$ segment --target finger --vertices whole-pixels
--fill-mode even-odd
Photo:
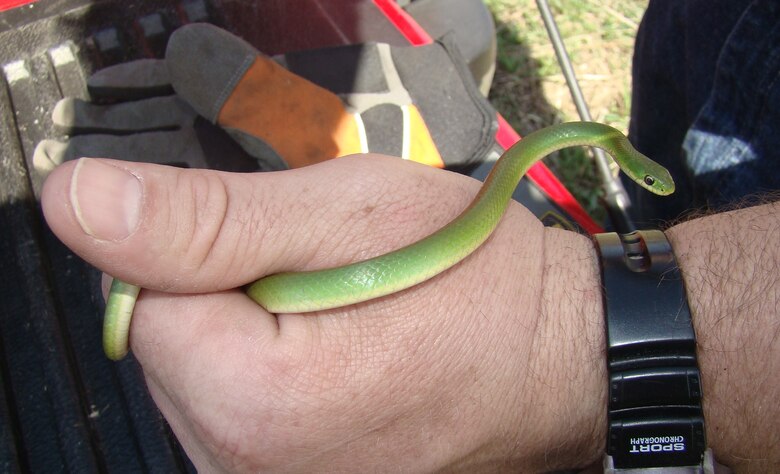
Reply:
[[[99,70],[88,79],[87,86],[91,97],[97,99],[124,100],[136,100],[155,96],[170,95],[174,93],[169,77],[167,67],[164,60],[148,59],[141,59],[120,64]]]
[[[218,433],[229,419],[232,430],[239,430],[245,424],[237,419],[239,406],[260,399],[275,386],[274,373],[291,364],[288,351],[280,348],[276,318],[261,309],[245,295],[237,291],[231,291],[201,295],[174,295],[145,290],[136,306],[130,342],[135,356],[141,364],[150,390],[159,408],[190,455],[207,459],[202,440]],[[207,445],[213,446],[214,442],[207,438]],[[259,411],[262,405],[254,405]]]
[[[179,130],[151,132],[124,136],[110,135],[94,135],[75,136],[64,142],[49,139],[43,140],[37,145],[33,155],[33,162],[37,171],[48,174],[59,164],[85,156],[110,156],[117,159],[129,161],[141,161],[152,163],[205,168],[207,163],[195,132],[192,128],[184,128]]]
[[[266,352],[279,333],[277,319],[260,308],[244,294],[237,290],[203,294],[172,294],[145,289],[136,304],[131,330],[130,345],[137,359],[144,365],[153,370],[156,377],[165,380],[167,385],[177,390],[186,388],[199,378],[203,379],[205,373],[223,374],[237,362]]]
[[[118,135],[156,130],[170,130],[192,125],[196,114],[194,110],[182,100],[172,94],[171,96],[157,97],[144,100],[106,105],[98,105],[75,98],[70,97],[62,99],[56,104],[52,114],[53,124],[62,132],[69,135],[91,133],[102,133]]]
[[[470,178],[391,158],[361,156],[346,158],[299,170],[256,174],[233,174],[94,159],[66,163],[52,172],[43,189],[42,204],[46,220],[60,239],[90,263],[123,280],[146,287],[178,292],[205,292],[237,287],[270,273],[286,270],[303,270],[335,266],[374,256],[417,240],[449,222],[475,194],[480,184]]]
[[[273,317],[265,313],[245,296],[235,291],[204,295],[173,295],[145,290],[136,306],[131,341],[134,355],[143,367],[147,386],[155,402],[193,462],[198,465],[214,456],[203,445],[203,438],[211,438],[212,430],[217,430],[227,422],[235,433],[244,422],[237,419],[236,407],[255,403],[272,385],[266,375],[267,359],[264,354],[274,354],[273,343],[278,332]]]

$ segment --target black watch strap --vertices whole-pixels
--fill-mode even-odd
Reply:
[[[622,234],[612,233],[596,234],[595,239],[600,254],[606,319],[609,388],[607,458],[615,471],[645,468],[664,468],[688,466],[696,470],[684,472],[701,472],[706,448],[704,421],[701,403],[701,379],[696,356],[696,342],[682,277],[676,263],[671,246],[662,231],[649,230]]]

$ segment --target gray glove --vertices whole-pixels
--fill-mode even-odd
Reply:
[[[36,171],[45,175],[62,162],[86,156],[121,159],[196,168],[205,168],[241,172],[286,169],[286,165],[276,152],[259,139],[249,136],[241,137],[250,151],[245,150],[222,129],[199,116],[192,107],[175,94],[168,78],[168,71],[164,60],[145,59],[113,66],[99,71],[88,79],[87,86],[93,103],[74,98],[64,98],[56,104],[52,116],[55,129],[69,137],[63,141],[47,139],[38,144],[34,153],[33,162]]]

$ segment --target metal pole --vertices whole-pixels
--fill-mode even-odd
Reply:
[[[630,200],[619,178],[613,174],[612,170],[616,165],[611,158],[601,149],[593,148],[595,163],[605,191],[604,202],[616,232],[623,234],[631,232],[636,229],[628,213],[630,206]],[[581,120],[586,121],[593,121],[590,112],[581,90],[569,57],[547,0],[537,0],[537,4],[560,66]]]

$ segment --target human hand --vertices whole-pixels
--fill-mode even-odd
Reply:
[[[367,471],[372,470],[420,471],[487,468],[538,471],[589,464],[603,451],[605,392],[599,277],[591,243],[581,235],[545,228],[524,208],[512,204],[492,238],[465,261],[428,282],[397,294],[353,306],[311,314],[268,314],[236,288],[274,272],[329,267],[379,254],[414,241],[443,226],[469,203],[480,184],[463,176],[380,156],[353,156],[293,171],[257,174],[234,174],[104,160],[82,160],[57,167],[47,180],[41,199],[46,219],[57,236],[83,258],[108,273],[144,287],[134,313],[130,339],[133,352],[142,365],[151,394],[196,466],[203,470]]]

